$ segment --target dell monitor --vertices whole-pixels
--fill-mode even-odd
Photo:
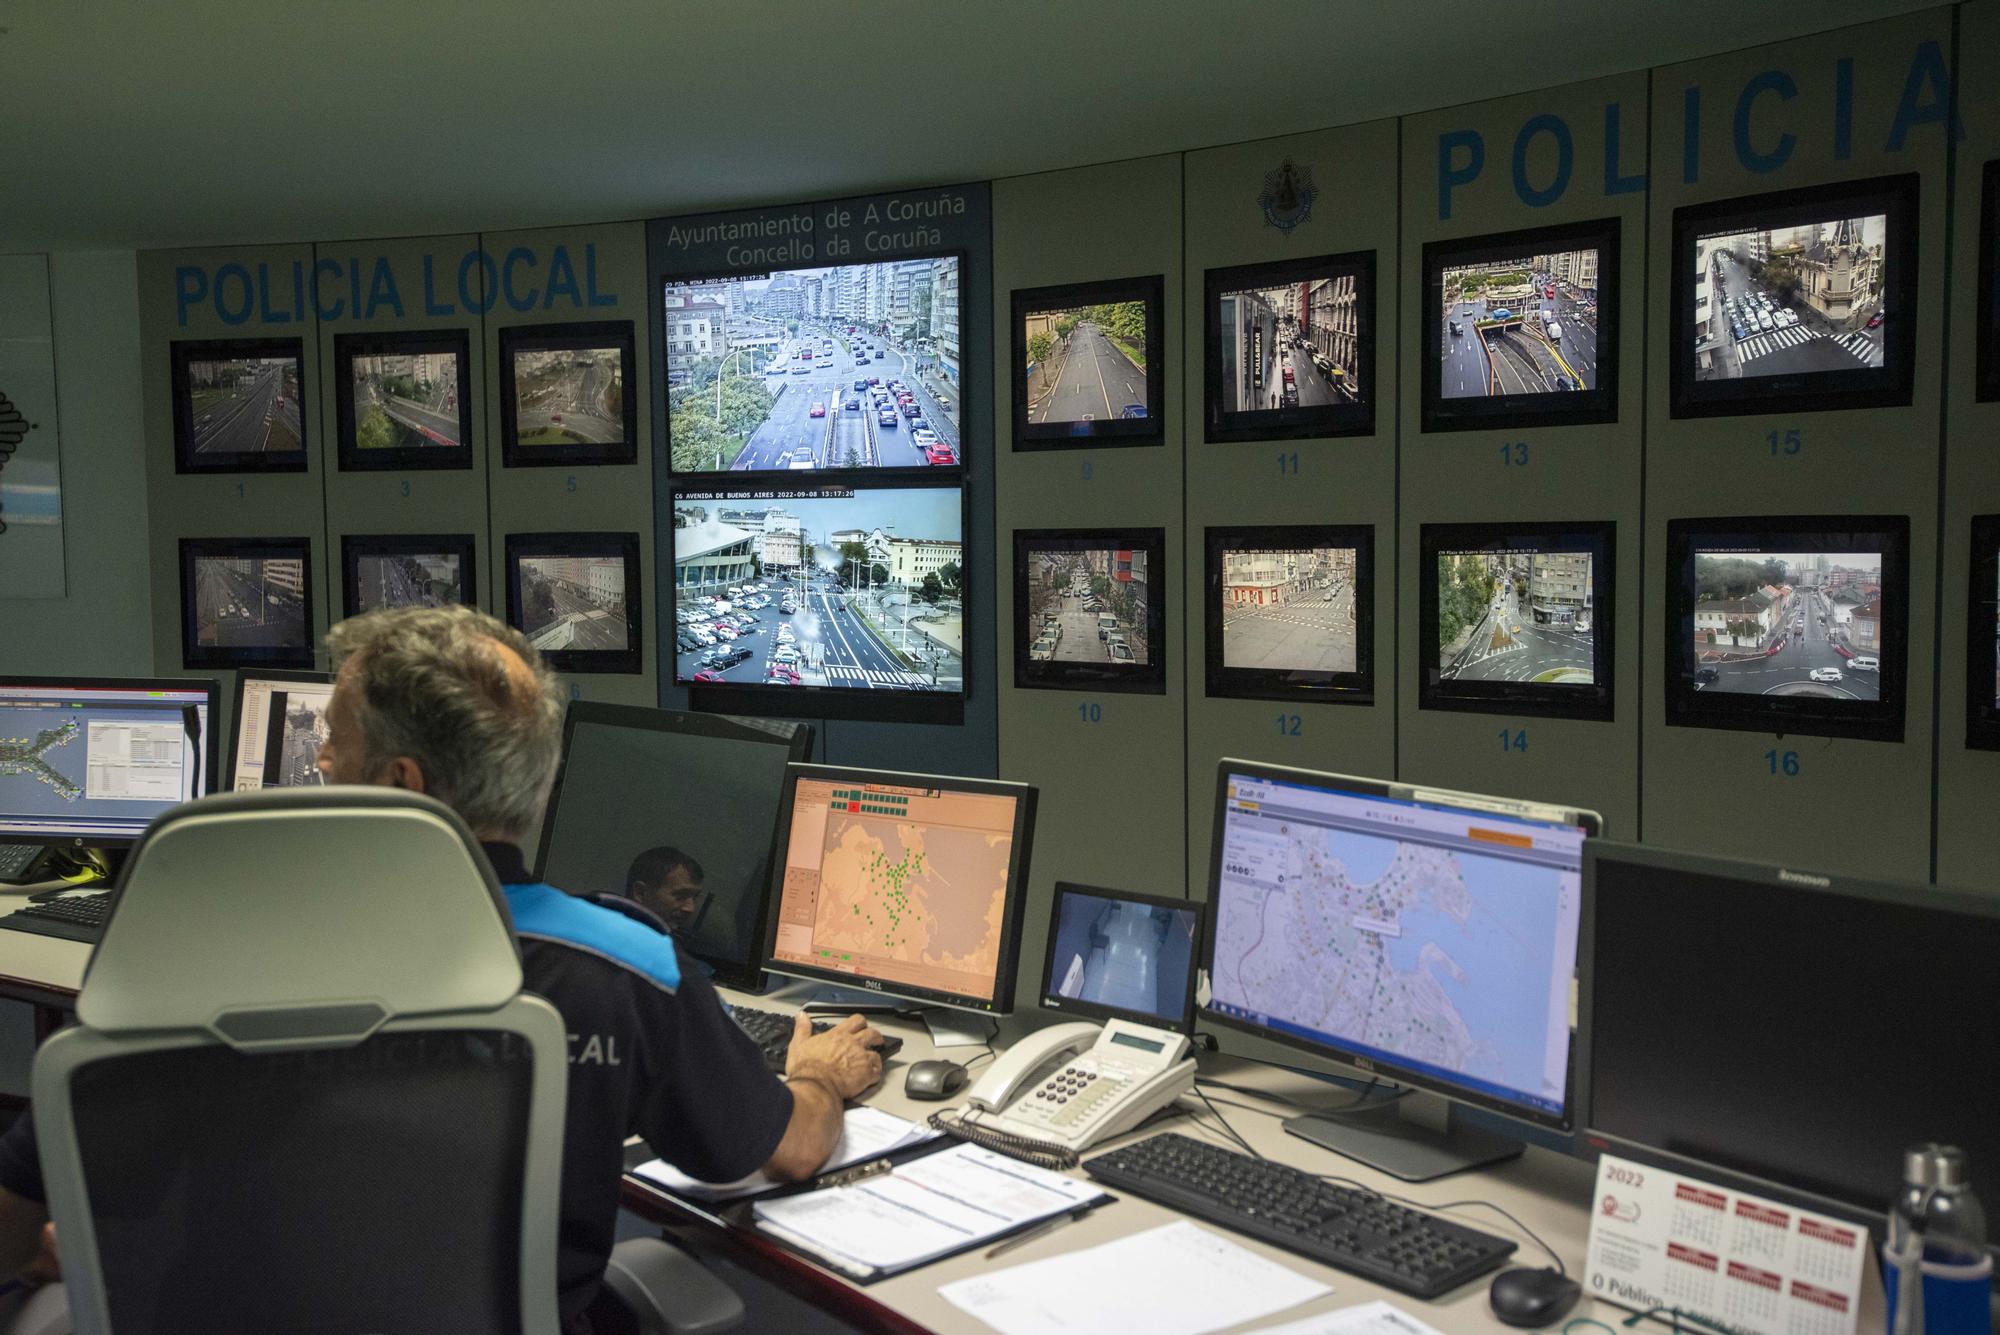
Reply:
[[[1569,999],[1576,954],[1583,846],[1602,826],[1594,812],[1227,759],[1219,764],[1209,895],[1212,918],[1203,951],[1203,1017],[1401,1082],[1410,1092],[1359,1112],[1292,1119],[1286,1130],[1410,1182],[1518,1155],[1519,1141],[1479,1127],[1453,1124],[1450,1103],[1466,1104],[1565,1132],[1576,1124],[1571,1093]]]
[[[1119,1019],[1181,1033],[1192,1033],[1194,956],[1198,945],[1201,906],[1191,901],[1057,882],[1040,1000],[1042,1007],[1104,1021]]]
[[[1900,1187],[1903,1151],[1926,1140],[1960,1146],[1989,1201],[2000,1181],[2000,1116],[1995,1116],[1993,1067],[1983,1034],[2000,1007],[2000,899],[1931,885],[1899,884],[1615,844],[1595,844],[1586,855],[1581,943],[1579,1085],[1588,1089],[1586,1139],[1593,1147],[1717,1179],[1863,1225],[1876,1224]]]
[[[128,849],[154,818],[182,802],[205,795],[213,787],[219,688],[214,680],[0,677],[0,844],[44,845],[60,852]]]
[[[761,971],[766,905],[779,805],[788,763],[810,757],[814,732],[810,725],[576,701],[566,716],[561,764],[546,809],[536,861],[538,878],[578,896],[614,895],[632,900],[661,918],[685,956],[694,957],[719,983],[755,987]]]
[[[327,707],[334,689],[330,674],[305,672],[245,671],[237,676],[229,752],[232,775],[230,790],[240,792],[279,787],[318,785],[325,782],[317,767],[318,750],[328,737]]]
[[[931,1005],[998,1014],[1011,1009],[1020,923],[1029,866],[1036,788],[1013,782],[795,764],[786,773],[778,827],[779,864],[772,881],[777,908],[767,930],[766,966],[774,973],[844,985]]]

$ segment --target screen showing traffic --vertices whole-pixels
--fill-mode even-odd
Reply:
[[[1451,265],[1442,269],[1441,362],[1438,391],[1445,400],[1559,393],[1597,389],[1599,249],[1585,248],[1556,252],[1530,252]]]
[[[537,446],[619,445],[628,440],[629,425],[625,419],[624,348],[617,344],[553,347],[519,347],[511,349],[516,442],[529,454]]]
[[[1155,650],[1149,639],[1148,582],[1160,573],[1149,570],[1149,552],[1135,548],[1066,546],[1022,553],[1028,564],[1031,627],[1034,637],[1027,649],[1027,661],[1138,667],[1148,665]]]
[[[1440,681],[1524,683],[1553,686],[1590,686],[1596,682],[1596,572],[1593,552],[1552,545],[1538,548],[1519,546],[1438,552],[1436,562],[1437,597],[1436,670]]]
[[[1699,548],[1693,554],[1692,682],[1696,691],[1877,701],[1880,697],[1885,609],[1882,553],[1807,548],[1783,551]]]
[[[194,461],[238,455],[271,456],[304,452],[301,412],[300,358],[296,356],[192,357],[179,364],[190,416],[187,449]]]
[[[193,554],[188,575],[192,582],[193,644],[204,649],[285,649],[311,651],[305,581],[306,556],[302,550],[297,556],[237,555],[221,551]]]
[[[516,558],[515,577],[519,594],[520,628],[537,648],[546,651],[620,652],[632,648],[627,610],[627,565],[621,554],[526,554]]]
[[[1774,226],[1737,222],[1695,234],[1691,303],[1696,318],[1694,379],[1704,381],[1880,369],[1885,363],[1884,322],[1892,316],[1885,306],[1887,214],[1848,217],[1829,212],[1826,217]]]
[[[456,551],[367,553],[354,557],[355,611],[362,612],[405,607],[436,607],[465,603],[464,557]]]
[[[1360,552],[1351,546],[1286,549],[1242,547],[1222,550],[1221,593],[1223,664],[1226,668],[1313,674],[1344,674],[1357,672],[1356,571]]]
[[[464,443],[463,410],[459,397],[460,357],[452,352],[407,352],[358,355],[350,359],[349,374],[353,411],[354,447],[362,451],[392,449],[459,448]]]
[[[1149,401],[1148,363],[1149,329],[1158,325],[1161,313],[1147,300],[1127,300],[1076,306],[1029,306],[1019,312],[1021,327],[1016,333],[1026,357],[1026,420],[1029,425],[1069,427],[1077,434],[1090,434],[1090,423],[1156,417],[1158,407]]]
[[[1364,391],[1360,377],[1362,279],[1354,266],[1338,266],[1294,281],[1225,286],[1216,296],[1216,309],[1211,313],[1216,330],[1222,413],[1282,416],[1283,410],[1342,407],[1360,402]],[[1233,419],[1254,425],[1255,418]]]

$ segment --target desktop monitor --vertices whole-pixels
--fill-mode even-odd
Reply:
[[[1010,295],[1010,331],[1013,449],[1021,450],[1163,445],[1164,441],[1164,276],[1156,275],[1013,291]]]
[[[1372,434],[1375,428],[1374,339],[1376,255],[1373,251],[1290,259],[1208,270],[1205,276],[1204,418],[1206,442],[1251,441]]]
[[[1576,955],[1583,847],[1602,822],[1590,811],[1225,759],[1219,765],[1208,896],[1211,918],[1202,953],[1204,1017],[1400,1082],[1414,1092],[1359,1115],[1294,1119],[1286,1129],[1406,1180],[1422,1180],[1518,1154],[1519,1142],[1482,1128],[1450,1124],[1448,1099],[1565,1132],[1574,1126],[1569,1000]]]
[[[575,701],[566,716],[561,764],[548,801],[536,861],[538,878],[576,895],[613,894],[633,899],[666,921],[682,951],[707,965],[720,983],[754,987],[761,969],[766,910],[779,805],[788,763],[809,759],[814,734],[811,725]]]
[[[947,253],[874,262],[664,279],[669,457],[674,474],[774,472],[809,469],[927,469],[963,465],[963,385],[954,355],[963,317],[961,253]],[[869,300],[871,292],[889,297],[889,306]]]
[[[1588,1090],[1585,1140],[1596,1148],[1738,1181],[1750,1189],[1867,1225],[1876,1224],[1900,1187],[1903,1150],[1936,1140],[1963,1148],[1988,1201],[2000,1183],[2000,1117],[1995,1117],[1993,1067],[1983,1034],[2000,1007],[2000,901],[1986,894],[1599,843],[1586,854],[1581,944],[1579,1085]]]
[[[1040,1004],[1044,1007],[1099,1020],[1119,1019],[1182,1033],[1192,1033],[1194,961],[1199,939],[1201,905],[1190,901],[1060,882],[1056,884]]]
[[[503,465],[507,467],[564,466],[631,463],[636,457],[636,417],[635,334],[633,322],[627,320],[502,327],[499,333],[499,398]]]
[[[215,784],[219,686],[214,680],[0,677],[0,843],[47,845],[65,849],[121,849],[130,847],[153,819],[183,801],[206,795]]]
[[[846,985],[935,1005],[996,1014],[1010,1010],[1033,830],[1036,789],[1021,783],[793,763],[785,775],[778,825],[779,864],[772,879],[776,910],[767,930],[766,964],[774,973]]]
[[[326,714],[333,687],[329,673],[245,671],[237,675],[229,752],[232,769],[230,791],[256,791],[266,788],[318,785],[325,782],[317,767],[318,752],[330,732]]]
[[[1670,408],[1674,418],[1782,413],[1909,405],[1912,401],[1918,311],[1916,274],[1919,177],[1907,174],[1722,200],[1675,210],[1673,218],[1669,358]]]

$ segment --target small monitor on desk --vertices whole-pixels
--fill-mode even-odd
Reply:
[[[1183,1033],[1192,1032],[1193,959],[1199,938],[1200,905],[1184,899],[1158,897],[1057,882],[1041,999],[1042,1007],[1100,1020],[1121,1019]]]
[[[1020,921],[1029,863],[1036,789],[1020,783],[825,766],[791,765],[785,779],[779,830],[780,865],[774,878],[776,907],[769,930],[768,966],[772,971],[937,1005],[1000,1014],[1011,1009]]]
[[[231,791],[256,791],[266,788],[316,785],[325,782],[317,766],[318,751],[328,736],[327,707],[334,689],[329,673],[261,671],[238,673],[229,752],[232,769]]]
[[[1407,1088],[1372,1112],[1292,1120],[1286,1129],[1406,1180],[1422,1180],[1518,1154],[1519,1142],[1476,1126],[1454,1125],[1437,1097],[1561,1131],[1572,1128],[1569,997],[1576,956],[1583,845],[1602,825],[1594,812],[1225,759],[1219,769],[1208,898],[1212,915],[1203,952],[1202,1018],[1332,1058]]]

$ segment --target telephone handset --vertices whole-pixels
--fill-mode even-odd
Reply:
[[[1114,1019],[1102,1026],[1080,1021],[1054,1026],[1024,1038],[999,1057],[969,1094],[965,1125],[1075,1152],[1130,1129],[1193,1087],[1195,1067],[1187,1037],[1174,1032]]]

